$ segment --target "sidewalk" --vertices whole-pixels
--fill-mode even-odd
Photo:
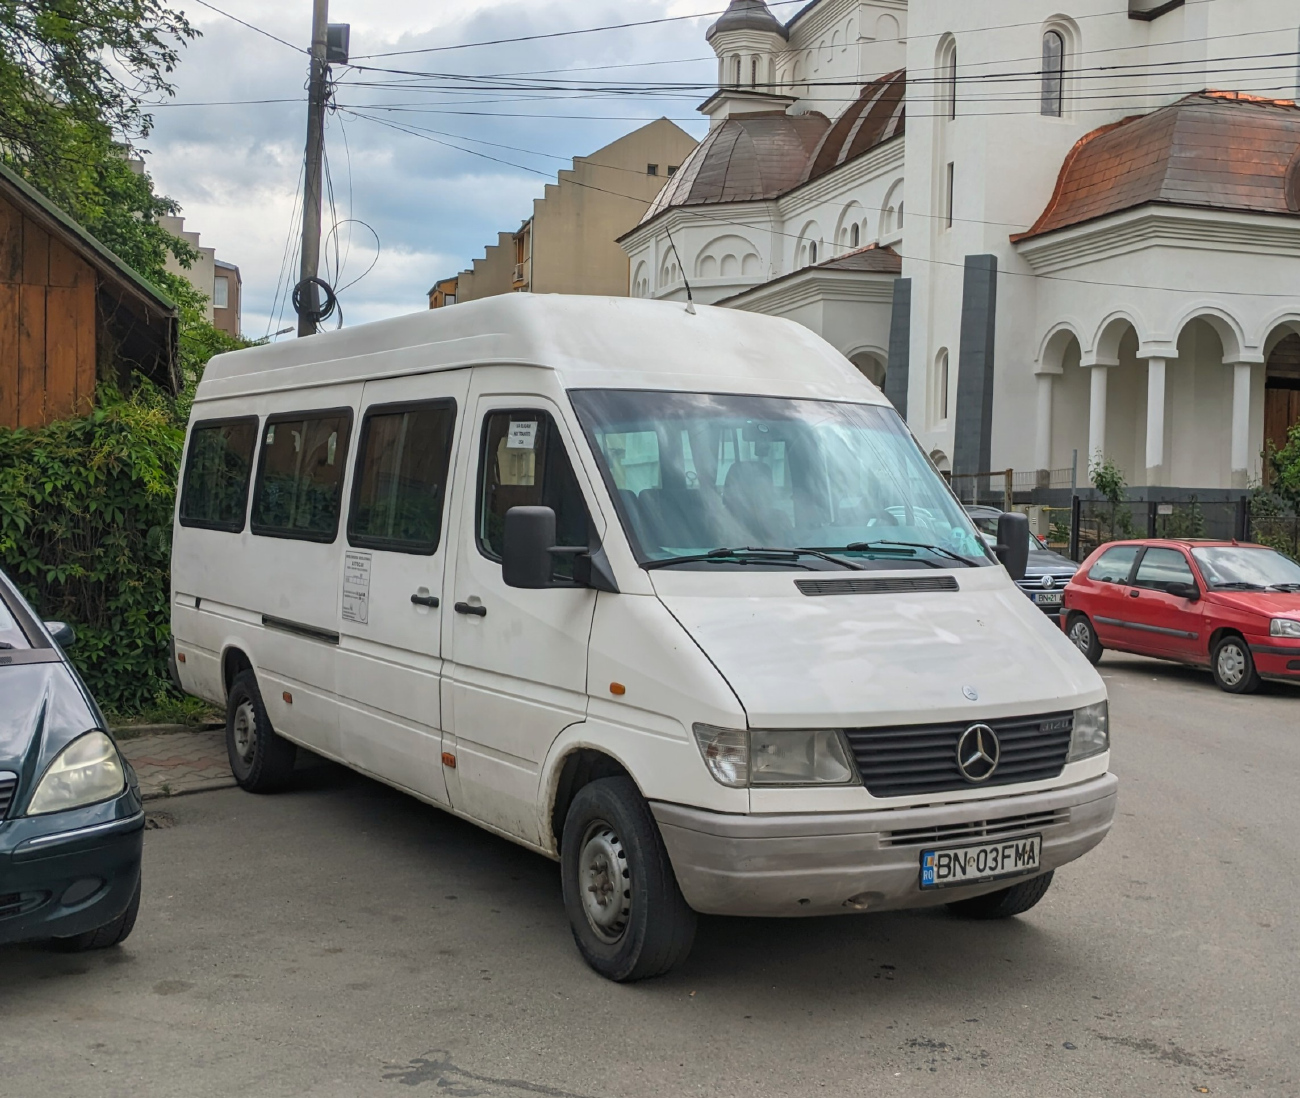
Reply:
[[[156,732],[119,741],[119,748],[138,774],[142,798],[147,800],[235,786],[227,755],[224,728],[192,730],[183,726],[174,726],[170,732]]]

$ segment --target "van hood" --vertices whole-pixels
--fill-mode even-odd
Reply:
[[[653,572],[656,593],[736,692],[752,727],[868,727],[892,723],[920,724],[1063,711],[1100,701],[1107,696],[1100,677],[1062,633],[1012,583],[1002,568],[956,573],[960,591],[806,596],[794,584],[805,573],[715,574],[669,569]]]

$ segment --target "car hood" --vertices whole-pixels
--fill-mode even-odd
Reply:
[[[0,667],[0,696],[5,700],[0,709],[0,770],[16,772],[28,778],[34,772],[40,772],[53,756],[75,737],[99,725],[99,720],[88,704],[75,678],[61,661]]]
[[[1075,574],[1079,567],[1077,563],[1062,555],[1050,550],[1037,549],[1029,551],[1027,563],[1026,574],[1030,576]]]
[[[1270,592],[1209,591],[1206,596],[1207,599],[1215,604],[1250,614],[1255,614],[1266,618],[1285,617],[1300,619],[1300,593]]]
[[[956,573],[960,591],[853,594],[810,597],[795,587],[796,579],[814,577],[832,582],[855,579],[856,574],[771,572],[754,574],[716,573],[668,569],[653,572],[656,593],[736,692],[752,727],[862,727],[894,722],[913,724],[1069,710],[1104,699],[1106,690],[1096,672],[1060,631],[1016,589],[1002,569],[989,568]]]

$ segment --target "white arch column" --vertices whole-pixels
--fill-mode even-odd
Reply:
[[[1164,357],[1147,357],[1148,382],[1145,465],[1147,485],[1164,485],[1166,480],[1165,459],[1166,361]]]
[[[1043,473],[1050,470],[1053,447],[1053,428],[1052,409],[1054,372],[1043,371],[1037,374],[1035,456],[1035,466],[1041,481]]]
[[[1248,486],[1250,467],[1250,427],[1252,364],[1238,362],[1233,364],[1233,388],[1231,430],[1231,487],[1244,489]]]
[[[1105,456],[1106,423],[1109,363],[1095,363],[1088,367],[1090,371],[1090,404],[1087,467],[1089,474]]]

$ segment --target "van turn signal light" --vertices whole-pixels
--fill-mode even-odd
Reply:
[[[456,757],[454,754],[447,752],[443,752],[441,757],[443,765],[450,769],[456,769]]]
[[[186,663],[186,654],[180,651],[177,655],[177,662],[182,664]]]
[[[616,696],[622,696],[626,694],[626,688],[623,684],[616,682],[612,682],[610,685],[610,693]]]
[[[291,693],[285,690],[282,694],[283,701],[287,704],[292,705],[293,703],[293,697]]]

